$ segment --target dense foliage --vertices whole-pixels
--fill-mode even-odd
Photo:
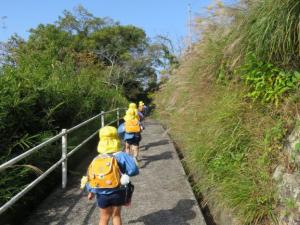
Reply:
[[[1,44],[0,73],[0,164],[57,133],[63,128],[67,128],[104,110],[125,106],[128,100],[136,100],[142,96],[146,96],[147,88],[156,83],[156,66],[162,66],[165,54],[169,55],[162,43],[151,43],[142,29],[130,25],[124,26],[107,18],[97,18],[87,11],[80,5],[74,13],[65,11],[55,24],[42,24],[31,30],[27,41],[15,35],[6,42]],[[12,171],[8,171],[0,178],[0,204],[2,204],[27,183],[33,177],[32,173],[45,169],[60,155],[60,149],[56,147],[40,154],[32,156],[16,165]],[[16,183],[15,177],[19,177]]]

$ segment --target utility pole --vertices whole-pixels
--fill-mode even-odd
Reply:
[[[2,21],[1,27],[2,29],[6,29],[5,20],[6,18],[7,20],[7,16],[1,16],[0,19],[1,23]]]
[[[189,2],[188,7],[188,38],[187,43],[189,51],[190,50],[192,46],[192,12],[191,5]]]

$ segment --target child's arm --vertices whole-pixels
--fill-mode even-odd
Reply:
[[[142,132],[145,128],[142,122],[139,122],[139,125],[141,129]]]
[[[88,193],[88,197],[87,195],[88,200],[92,200],[93,199],[95,194],[91,191],[93,191],[91,187],[90,189],[89,183],[86,181],[88,181],[87,176],[83,176],[81,180],[81,189],[85,189]]]
[[[90,192],[89,191],[87,198],[89,199],[87,200],[92,200],[94,197],[94,193]]]

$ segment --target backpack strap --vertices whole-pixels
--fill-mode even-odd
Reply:
[[[120,153],[118,152],[114,153],[108,155],[110,155],[116,159],[117,160],[115,156]],[[122,177],[123,174],[121,170],[119,165],[118,164],[119,167],[119,172]],[[118,163],[118,161],[116,162]]]

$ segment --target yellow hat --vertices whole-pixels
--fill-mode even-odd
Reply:
[[[134,109],[130,108],[126,111],[126,115],[124,116],[124,120],[126,121],[131,120],[138,119],[138,113],[137,109]]]
[[[144,106],[144,105],[143,101],[140,101],[139,104],[139,106]]]
[[[134,103],[130,103],[129,105],[129,109],[137,109],[137,105]]]
[[[114,153],[120,151],[121,146],[120,145],[120,141],[117,133],[117,129],[114,127],[110,126],[106,126],[102,128],[101,127],[99,134],[100,140],[98,144],[98,148],[97,149],[99,153],[103,154],[107,154]]]

